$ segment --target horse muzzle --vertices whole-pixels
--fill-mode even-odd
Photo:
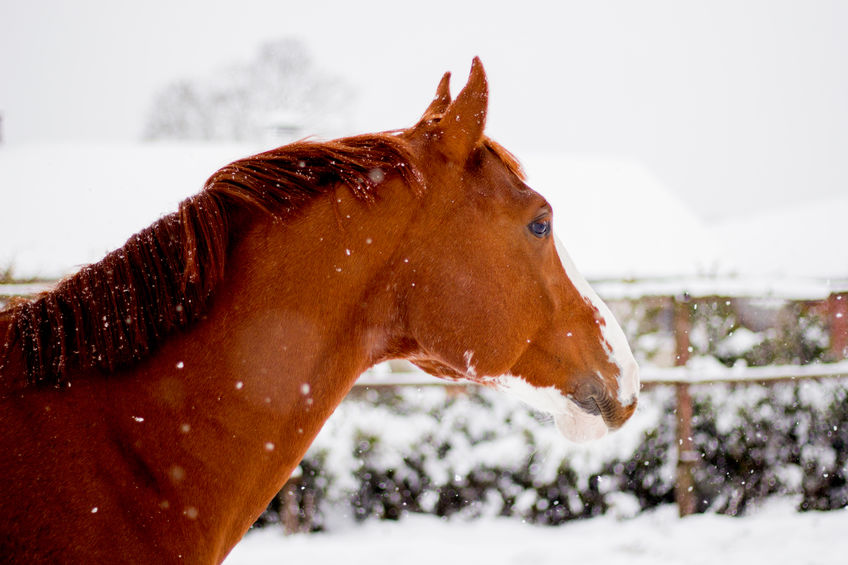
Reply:
[[[634,362],[630,369],[619,377],[617,394],[612,394],[604,384],[594,378],[577,387],[576,391],[569,398],[576,407],[588,416],[600,419],[609,432],[619,429],[634,413],[638,402],[638,369]]]

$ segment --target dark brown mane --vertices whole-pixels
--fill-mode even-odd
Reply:
[[[387,133],[351,137],[322,143],[302,141],[234,162],[213,174],[201,192],[181,203],[178,210],[132,236],[123,247],[108,254],[102,261],[85,267],[33,301],[18,303],[2,314],[10,323],[0,357],[0,372],[17,350],[22,353],[27,383],[58,384],[67,381],[71,371],[93,369],[110,372],[143,359],[172,331],[185,327],[205,314],[217,285],[222,278],[233,237],[232,223],[235,213],[246,210],[261,211],[285,217],[299,209],[314,196],[341,183],[347,186],[358,199],[374,201],[376,184],[385,176],[400,175],[415,192],[423,190],[423,180],[411,160],[411,151],[402,137]]]

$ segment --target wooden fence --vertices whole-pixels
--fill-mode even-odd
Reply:
[[[699,373],[687,368],[691,350],[690,335],[692,318],[691,295],[685,294],[674,298],[675,368],[649,370],[643,376],[643,383],[674,385],[676,390],[677,440],[678,449],[677,474],[675,486],[675,496],[680,517],[694,514],[696,506],[693,471],[700,458],[693,446],[692,431],[693,410],[690,389],[692,385],[720,382],[766,384],[786,380],[830,378],[848,376],[848,362],[840,361],[845,357],[848,340],[848,327],[845,323],[848,304],[848,292],[830,292],[821,300],[828,318],[831,356],[838,363],[801,366],[770,366],[723,370],[719,372]]]
[[[693,472],[700,459],[699,453],[694,449],[692,435],[693,409],[690,387],[716,383],[728,383],[767,386],[773,383],[811,379],[848,378],[848,361],[823,364],[731,368],[706,372],[684,366],[688,355],[681,355],[681,366],[667,368],[647,367],[641,370],[642,387],[673,386],[676,391],[677,455],[675,497],[681,517],[694,514],[696,506]],[[381,375],[365,374],[354,386],[372,388],[406,386],[436,386],[457,387],[476,386],[458,382],[443,381],[417,371],[409,371]],[[288,518],[285,523],[295,523],[295,518]],[[291,485],[293,489],[297,482],[296,478]]]
[[[726,282],[717,286],[728,294],[716,294],[716,284],[693,285],[694,292],[681,291],[679,283],[662,283],[640,288],[623,283],[612,283],[615,287],[599,285],[604,298],[633,299],[647,297],[667,299],[673,308],[673,331],[675,342],[674,368],[644,367],[641,372],[642,387],[663,386],[674,386],[676,391],[677,441],[678,450],[676,471],[675,496],[681,518],[694,513],[696,505],[693,471],[701,457],[694,449],[692,435],[693,408],[690,387],[714,383],[734,383],[766,386],[778,382],[807,379],[848,378],[848,361],[843,360],[848,352],[848,294],[845,283],[835,288],[832,283],[777,286],[767,282],[766,286],[742,288]],[[779,365],[715,369],[706,372],[687,366],[690,356],[690,333],[692,322],[692,301],[726,300],[740,295],[747,298],[754,296],[820,303],[828,319],[832,363],[804,365]],[[418,372],[396,372],[382,376],[365,374],[356,386],[417,386],[428,385],[455,386],[463,383],[447,383]],[[676,292],[672,297],[664,292]]]

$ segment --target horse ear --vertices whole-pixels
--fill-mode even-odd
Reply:
[[[450,105],[451,99],[449,85],[451,74],[450,72],[446,72],[441,79],[437,87],[435,96],[418,123],[423,123],[443,114]]]
[[[439,123],[442,135],[441,142],[447,156],[461,162],[465,160],[482,139],[486,119],[488,99],[488,87],[485,72],[479,57],[474,57],[468,82],[454,102],[449,105]]]

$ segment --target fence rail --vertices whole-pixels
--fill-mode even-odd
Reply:
[[[32,282],[28,283],[0,283],[0,299],[14,297],[29,297],[48,290],[56,284],[52,282]]]
[[[643,386],[673,385],[692,385],[722,383],[733,383],[766,384],[774,382],[813,379],[848,377],[848,360],[839,362],[804,365],[774,365],[759,367],[738,367],[723,369],[715,368],[701,369],[695,366],[657,367],[643,367],[640,372],[640,379]],[[433,377],[421,371],[411,370],[392,371],[381,374],[369,370],[356,382],[355,387],[406,386],[467,386],[467,382],[446,380]]]

